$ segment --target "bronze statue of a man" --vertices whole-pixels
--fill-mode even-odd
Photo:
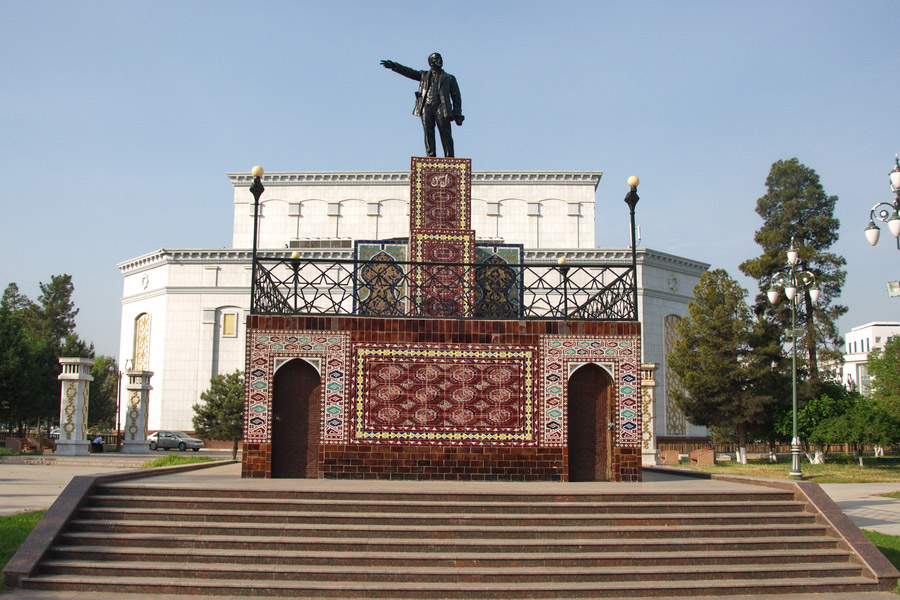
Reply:
[[[461,111],[461,97],[456,78],[443,70],[443,61],[440,53],[432,53],[428,58],[428,63],[431,68],[427,71],[419,71],[388,60],[382,60],[381,63],[384,67],[404,76],[420,82],[413,115],[421,117],[425,136],[426,156],[432,157],[436,155],[434,127],[436,123],[439,132],[445,157],[454,157],[454,147],[451,130],[451,122],[455,121],[458,126],[462,124],[464,117]]]

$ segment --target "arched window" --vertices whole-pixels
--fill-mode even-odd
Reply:
[[[682,411],[676,406],[671,397],[671,391],[680,388],[680,382],[677,376],[670,367],[667,357],[673,346],[677,335],[677,326],[682,317],[675,315],[667,315],[664,319],[665,368],[664,372],[665,376],[666,424],[666,431],[668,435],[686,435],[686,420]]]
[[[146,371],[149,370],[150,340],[150,322],[151,318],[149,313],[141,313],[135,318],[134,331],[133,358],[133,369]]]

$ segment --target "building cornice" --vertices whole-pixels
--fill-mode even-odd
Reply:
[[[130,275],[168,264],[243,264],[250,265],[252,256],[251,249],[163,249],[159,250],[116,264],[123,276]],[[559,258],[565,257],[572,266],[580,263],[631,264],[631,248],[525,249],[524,253],[524,261],[528,263],[543,263],[556,264]],[[709,268],[709,264],[645,248],[637,248],[638,265],[659,267],[699,276]],[[348,260],[353,258],[353,249],[299,249],[303,258]],[[259,250],[261,258],[284,258],[294,251],[290,249]],[[489,239],[482,243],[490,243]]]
[[[386,171],[382,172],[280,172],[266,173],[261,180],[265,186],[331,185],[384,185],[409,186],[409,173],[402,171]],[[591,185],[596,190],[603,173],[599,171],[472,171],[472,185]],[[250,173],[228,173],[227,176],[235,187],[249,187],[254,179]]]

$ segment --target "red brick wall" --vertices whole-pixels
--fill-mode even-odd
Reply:
[[[560,481],[564,479],[565,467],[565,452],[563,448],[533,448],[486,446],[469,447],[451,446],[377,446],[350,445],[346,446],[323,446],[320,455],[322,459],[322,475],[327,478],[446,480],[506,481]]]
[[[491,480],[568,480],[568,460],[566,447],[516,447],[507,445],[457,446],[352,444],[337,445],[319,445],[318,476],[333,478],[458,479]],[[640,324],[635,322],[499,321],[477,320],[355,317],[277,316],[250,315],[247,321],[248,331],[308,331],[348,333],[352,342],[397,343],[538,345],[542,335],[617,336],[636,336],[640,334]],[[271,444],[247,441],[244,446],[242,476],[252,478],[271,477]],[[641,481],[641,452],[639,448],[615,448],[612,457],[612,478],[617,481]]]
[[[623,336],[640,335],[640,324],[636,322],[546,321],[530,320],[519,321],[439,319],[356,317],[274,316],[250,315],[247,320],[248,330],[304,330],[349,332],[353,341],[398,343],[407,342],[488,344],[538,344],[540,335],[576,335]]]

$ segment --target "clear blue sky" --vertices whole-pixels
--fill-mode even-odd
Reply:
[[[0,286],[14,281],[34,300],[39,283],[60,272],[74,275],[78,332],[105,354],[117,353],[122,288],[116,263],[164,247],[228,247],[231,241],[232,188],[224,174],[260,164],[268,171],[404,170],[410,155],[421,153],[421,128],[411,113],[414,84],[380,67],[381,58],[424,69],[428,53],[438,50],[461,85],[466,122],[455,134],[458,156],[471,157],[476,170],[603,170],[598,193],[598,246],[624,246],[629,241],[625,178],[634,173],[641,177],[639,214],[644,246],[712,263],[739,277],[737,264],[760,253],[752,235],[762,222],[753,210],[773,161],[795,157],[818,172],[827,194],[839,196],[840,240],[834,250],[847,258],[849,275],[842,300],[851,310],[840,322],[842,330],[874,320],[900,320],[900,298],[887,298],[884,282],[900,279],[900,256],[886,230],[878,247],[870,248],[862,235],[872,204],[891,200],[887,174],[900,147],[900,75],[896,29],[900,5],[896,1],[692,2],[429,2],[29,1],[0,3],[0,157],[7,173],[0,224]],[[740,278],[754,295],[753,282]]]

